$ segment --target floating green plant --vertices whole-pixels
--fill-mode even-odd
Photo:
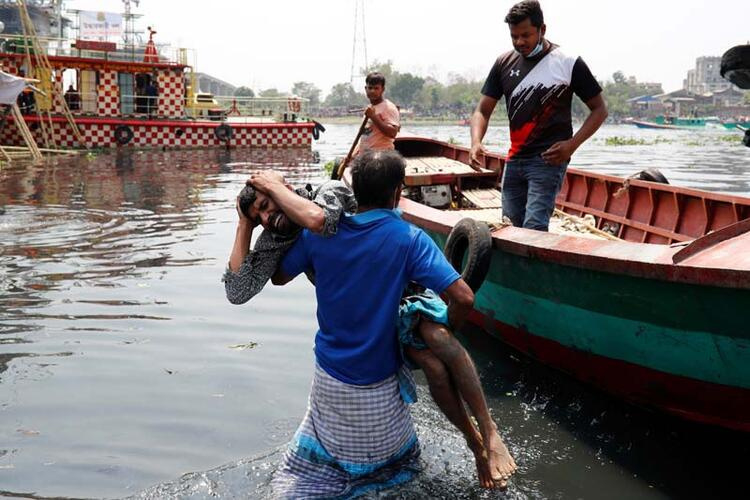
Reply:
[[[605,138],[605,144],[609,146],[619,146],[642,145],[647,145],[648,143],[646,140],[638,138],[615,136]]]

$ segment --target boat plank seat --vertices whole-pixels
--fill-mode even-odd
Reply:
[[[406,164],[406,173],[405,184],[408,186],[422,186],[442,184],[452,184],[463,178],[486,178],[490,179],[497,178],[499,174],[495,171],[484,169],[477,171],[468,165],[457,160],[447,158],[434,156],[436,157],[409,157],[405,158]]]
[[[462,190],[461,195],[475,207],[482,209],[491,209],[493,208],[497,209],[502,207],[502,197],[500,191],[496,189],[471,189],[467,190]]]

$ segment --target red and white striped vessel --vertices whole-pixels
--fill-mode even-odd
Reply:
[[[36,93],[32,106],[25,109],[24,117],[38,144],[62,148],[123,148],[285,147],[309,148],[322,127],[304,116],[306,100],[301,98],[247,99],[227,100],[224,107],[209,94],[197,93],[194,69],[187,63],[187,51],[179,48],[172,59],[159,52],[151,39],[144,49],[119,48],[115,43],[83,40],[70,41],[37,37],[32,44],[20,36],[3,35],[0,41],[0,70],[13,75],[23,75],[41,80],[36,86],[45,93]],[[14,118],[6,115],[0,134],[0,144],[23,146],[24,142],[20,132],[11,122]],[[39,46],[47,54],[44,64],[39,63]],[[81,133],[79,137],[70,122],[70,115]]]

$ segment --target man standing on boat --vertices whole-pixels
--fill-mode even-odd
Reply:
[[[394,150],[394,140],[400,129],[400,114],[396,105],[384,97],[386,81],[384,75],[378,72],[374,72],[367,75],[365,89],[370,105],[366,108],[364,113],[369,120],[369,125],[364,130],[357,154],[369,150]]]
[[[608,115],[601,93],[602,89],[582,59],[563,53],[559,47],[545,39],[546,27],[539,1],[527,0],[513,5],[506,17],[514,49],[501,55],[494,64],[483,86],[480,101],[471,119],[471,165],[481,165],[480,157],[485,151],[482,143],[493,111],[499,99],[505,97],[509,121],[511,146],[506,158],[502,183],[502,210],[515,226],[538,230],[547,231],[556,196],[561,187],[570,158],[580,145],[596,132]],[[577,133],[572,134],[571,105],[573,92],[579,97],[591,111]]]

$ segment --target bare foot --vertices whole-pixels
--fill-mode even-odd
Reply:
[[[474,455],[480,486],[483,488],[489,489],[494,487],[494,482],[491,474],[489,461],[487,453],[483,445],[480,436],[479,439],[467,440],[467,445]]]
[[[517,467],[515,462],[501,438],[499,434],[495,431],[488,436],[486,447],[491,477],[497,487],[504,488],[507,486],[507,482],[511,475],[516,472]]]

